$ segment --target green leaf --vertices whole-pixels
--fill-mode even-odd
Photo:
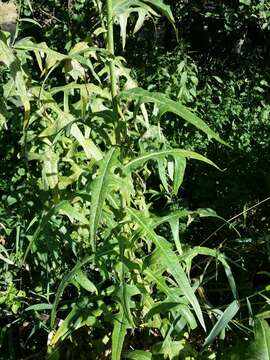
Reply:
[[[184,338],[180,341],[173,341],[170,337],[166,342],[158,343],[154,345],[153,350],[153,354],[159,354],[157,355],[163,354],[162,359],[166,359],[169,358],[170,360],[179,359],[182,351],[184,352],[185,348],[185,344],[186,340]],[[190,354],[188,352],[188,355],[193,355],[192,353]],[[190,357],[184,357],[188,359]]]
[[[182,255],[183,253],[181,244],[179,234],[180,228],[179,223],[179,219],[177,218],[173,219],[172,218],[169,222],[171,229],[175,244],[178,251],[179,255]]]
[[[172,291],[172,289],[167,286],[169,285],[167,285],[164,277],[160,276],[152,271],[148,268],[149,269],[144,270],[144,272],[150,279],[154,281],[158,288],[162,291],[174,302],[180,303],[180,297]]]
[[[174,28],[176,30],[174,22],[174,19],[170,6],[165,4],[163,0],[143,0],[143,1],[152,5],[153,7],[158,9],[158,11],[170,21]]]
[[[208,125],[196,115],[186,107],[179,103],[168,98],[162,93],[148,91],[141,88],[134,88],[120,93],[119,98],[125,98],[135,100],[146,103],[148,102],[157,104],[160,110],[160,114],[163,115],[164,113],[171,112],[179,116],[185,120],[190,123],[210,137],[215,139],[221,143],[227,145],[219,136],[219,135],[212,131]]]
[[[117,163],[118,152],[117,148],[111,148],[109,151],[99,163],[100,167],[97,176],[94,180],[91,185],[91,199],[90,222],[90,243],[94,251],[96,247],[96,236],[97,230],[101,216],[103,207],[105,200],[109,183],[111,171],[112,167],[116,165]]]
[[[156,227],[162,224],[167,222],[169,223],[172,221],[179,220],[180,218],[184,218],[194,214],[194,212],[186,209],[178,209],[180,210],[172,211],[167,215],[160,217],[155,217],[153,222],[153,226]]]
[[[165,190],[169,193],[169,189],[166,174],[166,170],[165,163],[163,159],[159,159],[158,162],[158,168],[159,176],[163,186],[164,186]]]
[[[88,256],[81,261],[77,262],[73,269],[66,274],[64,276],[62,279],[58,288],[55,295],[55,301],[54,301],[51,313],[51,319],[50,323],[52,329],[53,328],[55,323],[56,315],[57,308],[60,301],[62,295],[66,287],[70,282],[71,280],[81,267],[94,260],[99,258],[113,253],[114,252],[114,248],[112,247],[108,247],[110,248],[104,249],[104,250]]]
[[[205,247],[200,246],[196,246],[191,249],[185,252],[184,256],[183,254],[183,259],[187,262],[191,262],[193,258],[197,256],[198,255],[210,256],[217,259],[219,261],[220,261],[223,266],[225,272],[234,297],[236,299],[238,299],[238,294],[236,285],[233,274],[224,254],[223,254],[216,250]]]
[[[71,127],[70,133],[75,137],[78,142],[82,147],[88,159],[94,158],[94,159],[98,161],[102,159],[102,153],[99,148],[95,145],[91,139],[87,138],[85,138],[77,124],[73,123]]]
[[[270,360],[270,327],[265,319],[255,319],[255,339],[254,343],[250,346],[246,359],[249,360]]]
[[[120,309],[114,321],[114,326],[112,336],[112,360],[121,360],[121,354],[128,326],[126,318],[123,309],[120,305]]]
[[[54,87],[50,89],[50,94],[53,95],[58,94],[56,93],[63,92],[68,93],[72,91],[73,90],[78,90],[83,91],[81,90],[86,90],[89,95],[95,94],[109,100],[111,97],[107,89],[103,89],[99,86],[97,86],[93,84],[80,84],[73,82],[66,85],[57,87]]]
[[[134,301],[132,301],[132,296],[139,294],[140,294],[140,292],[136,286],[127,284],[126,285],[124,277],[125,273],[123,269],[122,270],[123,273],[122,278],[124,279],[121,279],[123,284],[121,285],[116,293],[117,298],[119,298],[126,320],[130,326],[135,327],[135,325],[132,316],[131,310],[134,306]]]
[[[50,125],[45,128],[39,135],[39,137],[48,137],[54,135],[55,135],[74,121],[75,119],[71,114],[60,109],[60,107],[54,102],[49,93],[43,91],[42,94],[44,102],[44,110],[48,109],[52,111],[57,115],[57,119]]]
[[[45,212],[45,211],[42,212],[39,220],[39,224],[31,238],[31,239],[26,249],[23,259],[23,263],[25,263],[26,258],[31,248],[39,236],[42,231],[48,226],[52,216],[61,213],[69,217],[70,217],[71,221],[74,219],[72,218],[76,219],[81,222],[87,224],[89,223],[83,215],[81,214],[71,206],[69,201],[67,200],[62,200],[54,206],[46,213]]]
[[[7,39],[4,34],[5,33],[0,32],[0,61],[4,63],[5,65],[9,67],[15,59],[15,57],[13,53],[11,48],[7,45]]]
[[[171,149],[167,150],[163,150],[152,152],[147,153],[141,156],[135,158],[129,162],[123,167],[128,171],[136,170],[138,168],[144,165],[144,163],[150,160],[158,160],[163,159],[169,156],[175,157],[188,158],[199,160],[204,162],[215,167],[220,170],[217,165],[215,165],[212,161],[197,153],[196,152],[178,149]]]
[[[55,153],[52,147],[53,146],[46,146],[46,150],[43,155],[43,166],[42,170],[43,188],[47,190],[48,188],[53,189],[57,188],[58,184],[58,165],[59,159],[58,154]]]
[[[139,350],[135,350],[133,351],[127,352],[123,352],[122,357],[126,359],[137,360],[151,360],[152,358],[152,353],[145,351]]]
[[[190,310],[188,306],[184,304],[181,304],[179,307],[179,311],[189,326],[192,330],[196,328],[197,327],[197,323],[192,312]],[[177,321],[175,325],[175,329],[176,328],[178,321]]]
[[[185,296],[192,306],[203,328],[205,329],[205,326],[201,309],[193,290],[190,285],[187,277],[175,253],[171,250],[170,245],[165,239],[157,235],[152,228],[148,223],[149,219],[145,218],[141,213],[131,208],[127,208],[127,212],[131,217],[139,226],[143,231],[146,237],[152,241],[161,252],[169,272],[172,274],[176,281],[184,296]]]
[[[174,160],[174,166],[173,185],[173,191],[174,195],[177,195],[179,189],[182,184],[184,177],[186,166],[186,158],[179,157],[175,157]]]
[[[22,103],[24,107],[25,112],[24,127],[26,127],[28,123],[30,112],[30,103],[22,70],[21,65],[17,57],[13,53],[12,49],[7,45],[6,40],[4,33],[0,32],[0,62],[3,62],[9,69],[12,77],[15,84],[17,93],[20,98]]]
[[[47,55],[49,57],[54,58],[53,63],[54,65],[57,61],[61,61],[64,60],[68,58],[68,56],[60,53],[56,51],[49,48],[45,42],[44,42],[37,44],[33,42],[28,38],[24,38],[17,42],[15,48],[21,50],[34,51],[38,51],[42,53]]]
[[[35,304],[28,307],[23,311],[36,311],[51,310],[52,308],[52,304],[42,303],[40,304]]]
[[[240,341],[230,350],[232,351],[227,352],[223,355],[222,360],[270,360],[270,328],[266,320],[255,318],[255,322],[254,331],[255,338],[251,340],[247,341]]]
[[[136,33],[142,27],[145,20],[149,17],[158,15],[154,8],[159,11],[159,13],[166,17],[170,21],[174,28],[176,31],[176,29],[172,12],[169,6],[164,3],[163,0],[113,0],[113,14],[115,21],[119,22],[120,28],[120,32],[122,40],[122,47],[125,48],[126,38],[126,31],[128,19],[132,13],[137,13],[138,17],[137,21],[134,28],[133,33]],[[150,4],[151,6],[147,5]]]
[[[251,4],[251,0],[239,0],[239,2],[248,6],[252,5]]]
[[[74,279],[81,287],[90,292],[95,293],[97,294],[98,292],[96,287],[93,283],[93,282],[89,280],[87,276],[85,275],[81,269],[80,268],[74,276]]]
[[[36,21],[34,19],[28,18],[20,18],[19,21],[22,22],[26,22],[34,24],[41,28],[42,28],[42,25],[41,25]]]
[[[163,301],[165,302],[155,303],[155,304],[148,312],[145,316],[144,320],[147,321],[152,317],[157,314],[163,314],[167,312],[169,312],[173,309],[179,306],[179,302],[175,302]]]
[[[226,327],[239,310],[240,308],[239,304],[237,300],[236,300],[231,303],[220,317],[215,325],[212,329],[210,333],[207,337],[204,343],[203,347],[206,347],[210,345],[215,339]]]
[[[45,42],[39,43],[35,43],[28,38],[24,38],[17,42],[15,48],[19,50],[29,51],[33,51],[37,57],[38,63],[40,55],[37,55],[37,53],[41,54],[44,58],[44,54],[46,55],[45,60],[46,65],[42,75],[49,70],[57,66],[64,61],[68,62],[72,60],[76,61],[90,68],[90,70],[94,70],[90,61],[90,60],[79,54],[86,54],[92,52],[99,52],[105,54],[107,54],[106,50],[96,47],[92,47],[86,46],[76,49],[72,49],[69,54],[63,54],[54,50],[50,49]]]
[[[181,157],[179,156],[175,156],[173,160],[168,160],[168,172],[169,176],[173,183],[173,194],[177,196],[179,189],[182,184],[184,177],[186,166],[186,158]]]
[[[84,215],[83,215],[70,204],[70,203],[66,201],[61,204],[58,209],[60,214],[63,214],[67,216],[70,219],[71,223],[74,219],[86,225],[88,225],[89,221],[86,219]]]
[[[226,260],[226,258],[223,254],[219,254],[218,258],[219,260],[222,264],[228,280],[230,286],[234,297],[236,299],[238,299],[238,293],[234,277],[232,273],[231,268]]]
[[[134,12],[138,14],[138,20],[135,26],[134,31],[135,32],[139,30],[143,24],[146,17],[151,15],[158,16],[158,14],[148,5],[142,1],[138,0],[112,0],[113,8],[113,13],[114,21],[119,23],[120,27],[120,33],[122,41],[122,45],[123,49],[125,48],[126,38],[126,32],[127,22],[130,15]]]
[[[94,326],[97,321],[96,315],[92,309],[88,307],[89,303],[89,298],[83,298],[76,304],[73,307],[69,314],[61,324],[52,338],[49,346],[54,346],[59,340],[63,340],[67,337],[71,335],[74,331],[85,325],[90,326]]]

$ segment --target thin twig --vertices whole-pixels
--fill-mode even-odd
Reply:
[[[254,205],[244,210],[238,214],[234,216],[228,220],[212,233],[199,245],[201,246],[206,242],[214,235],[223,228],[226,224],[231,222],[240,216],[247,213],[248,212],[253,209],[266,202],[270,200],[270,196],[265,199]]]

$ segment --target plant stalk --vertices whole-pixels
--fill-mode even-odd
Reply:
[[[111,58],[109,61],[110,79],[111,87],[111,91],[113,107],[114,114],[116,119],[117,119],[118,113],[118,109],[116,97],[117,95],[117,84],[115,68],[114,59],[114,40],[113,19],[113,13],[112,0],[107,0],[106,4],[107,6],[107,48],[110,54]]]

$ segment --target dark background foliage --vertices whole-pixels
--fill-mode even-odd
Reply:
[[[182,196],[191,208],[204,207],[211,207],[227,219],[264,200],[269,196],[270,188],[269,176],[270,168],[269,153],[270,149],[269,126],[270,96],[269,61],[270,51],[270,6],[268,1],[221,1],[217,2],[207,1],[170,1],[175,16],[180,36],[180,44],[176,41],[173,31],[168,24],[163,24],[163,37],[158,37],[156,48],[151,47],[153,55],[145,68],[137,66],[139,77],[145,84],[154,78],[157,90],[168,91],[172,97],[176,96],[175,88],[181,88],[181,73],[175,82],[176,86],[172,87],[170,81],[177,72],[177,66],[181,60],[186,60],[188,75],[197,77],[196,94],[185,100],[203,119],[227,141],[231,148],[227,148],[201,139],[198,133],[190,131],[186,137],[182,136],[181,124],[170,117],[167,121],[167,136],[176,144],[184,145],[205,154],[225,170],[220,173],[196,163],[189,165],[188,174],[185,180]],[[269,251],[264,251],[269,245],[269,220],[270,210],[269,203],[266,202],[244,215],[237,218],[235,222],[239,227],[243,244],[235,238],[235,234],[224,229],[205,242],[210,246],[224,241],[238,259],[247,250],[244,239],[249,240],[254,247],[246,261],[246,266],[252,276],[252,289],[260,287],[269,280],[264,276],[254,276],[257,272],[269,268]],[[198,231],[206,237],[211,233],[211,223],[204,223],[205,227],[199,230],[196,226],[190,229],[191,240],[199,244],[204,240],[197,236]],[[255,260],[252,254],[256,251],[259,255]],[[193,72],[195,64],[198,72]],[[214,223],[212,231],[217,227]]]

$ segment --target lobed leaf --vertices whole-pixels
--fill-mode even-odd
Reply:
[[[158,10],[160,14],[164,16],[170,21],[176,31],[174,19],[170,6],[165,4],[163,0],[113,0],[113,15],[115,20],[117,20],[120,26],[120,32],[122,40],[122,46],[124,50],[126,42],[127,23],[128,19],[133,12],[137,13],[138,17],[134,28],[133,33],[139,31],[147,17],[158,16],[158,13],[154,9]]]
[[[100,166],[97,176],[93,181],[91,185],[91,198],[90,221],[90,243],[94,251],[96,247],[96,236],[97,230],[101,216],[103,207],[105,200],[109,183],[111,172],[112,167],[117,164],[118,150],[119,149],[112,147],[100,162],[99,164]]]
[[[145,90],[141,88],[134,88],[120,93],[119,97],[128,99],[137,100],[144,103],[155,103],[159,107],[161,116],[165,113],[170,112],[180,116],[182,118],[197,128],[202,131],[211,138],[215,139],[221,143],[227,145],[209,126],[202,120],[196,115],[186,107],[179,103],[168,98],[164,94],[157,92],[152,92]]]
[[[163,150],[151,152],[145,154],[141,156],[135,158],[124,165],[124,169],[128,171],[129,172],[138,168],[142,167],[147,161],[152,160],[158,160],[163,159],[169,156],[176,158],[180,157],[181,158],[189,158],[198,160],[206,163],[215,167],[220,170],[217,165],[215,165],[212,161],[201,155],[195,152],[186,150],[176,149],[170,149],[166,150]]]
[[[91,255],[86,257],[81,261],[77,262],[75,266],[69,272],[65,274],[60,283],[56,292],[55,296],[55,300],[52,307],[50,324],[52,329],[54,327],[55,323],[57,308],[60,301],[60,299],[66,287],[70,282],[70,281],[76,274],[81,268],[83,266],[90,262],[94,261],[94,260],[107,255],[115,253],[114,252],[114,247],[108,247],[108,248]]]
[[[179,287],[192,306],[203,328],[205,329],[205,326],[201,309],[198,301],[195,295],[193,290],[190,285],[187,277],[175,253],[171,250],[170,245],[165,239],[157,235],[154,231],[151,226],[148,225],[148,219],[139,212],[131,208],[127,208],[127,212],[136,223],[143,231],[146,237],[152,241],[161,252],[165,263],[167,267],[169,272],[173,275]]]
[[[17,94],[20,98],[24,108],[25,112],[24,127],[26,127],[28,123],[30,114],[30,103],[25,82],[22,68],[18,59],[14,54],[11,48],[7,45],[6,40],[3,33],[0,31],[0,63],[2,62],[9,68],[11,75],[16,87]]]
[[[120,309],[114,321],[114,326],[112,336],[112,360],[121,360],[121,354],[128,326],[127,320],[125,316],[124,311],[120,305]]]
[[[58,341],[62,341],[67,337],[71,335],[74,331],[85,325],[89,326],[93,326],[97,322],[96,313],[94,316],[94,311],[90,308],[88,308],[89,298],[82,298],[78,303],[74,305],[72,309],[65,319],[61,324],[52,338],[49,345],[54,346]]]

